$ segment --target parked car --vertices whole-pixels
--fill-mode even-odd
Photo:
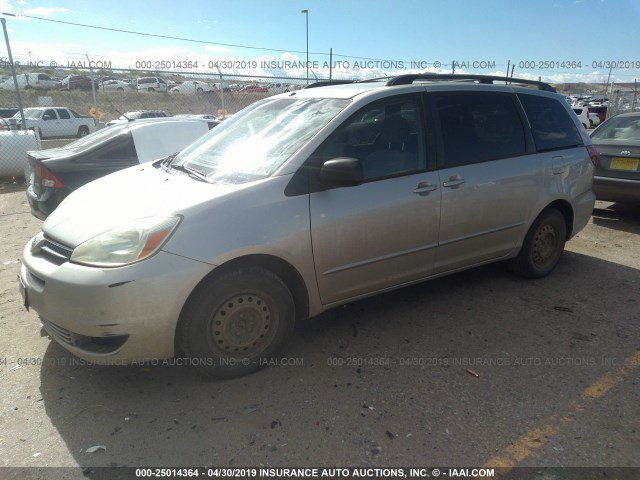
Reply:
[[[214,85],[210,83],[197,81],[186,81],[181,84],[170,89],[171,93],[194,94],[199,94],[213,92],[214,90]]]
[[[145,120],[108,127],[60,148],[28,152],[27,156],[29,164],[27,198],[34,216],[44,219],[73,191],[91,181],[121,169],[147,162],[178,152],[213,128],[209,122],[196,119],[177,119],[167,118]]]
[[[226,83],[219,82],[214,84],[214,91],[219,92],[227,93],[228,92],[234,91],[234,90],[231,85],[226,84]]]
[[[589,106],[584,106],[582,107],[573,107],[573,111],[575,112],[584,128],[586,129],[593,128],[600,124],[600,118],[598,114],[589,112]]]
[[[608,107],[605,105],[598,105],[596,106],[592,105],[588,105],[588,110],[590,118],[593,118],[592,115],[597,115],[598,119],[594,126],[596,126],[605,121],[606,119]]]
[[[173,116],[173,118],[194,118],[206,120],[209,122],[210,128],[217,125],[221,123],[223,119],[216,116],[212,114],[178,114]]]
[[[119,117],[118,119],[112,120],[106,123],[106,126],[116,125],[117,124],[130,122],[135,120],[153,118],[159,118],[168,117],[164,111],[150,110],[141,110],[139,111],[135,111],[127,112]]]
[[[67,90],[91,90],[93,85],[97,90],[98,81],[91,78],[87,76],[81,75],[69,75],[62,80],[56,88]]]
[[[225,377],[249,373],[267,364],[291,333],[294,323],[354,300],[490,262],[507,261],[514,272],[533,279],[549,275],[560,260],[566,241],[587,225],[596,199],[591,189],[596,151],[568,105],[548,84],[504,77],[416,74],[380,81],[312,88],[275,96],[255,102],[173,157],[118,172],[88,184],[71,194],[45,221],[42,230],[25,246],[18,284],[26,305],[37,311],[48,334],[73,354],[96,363],[117,364],[177,356],[206,375]]]
[[[106,91],[108,90],[113,91],[113,90],[118,91],[122,91],[134,89],[135,87],[129,83],[123,81],[121,80],[112,79],[101,82],[99,86],[100,89]]]
[[[23,74],[17,74],[16,78],[19,88],[26,89],[49,89],[57,87],[61,83],[57,80],[52,78],[47,74],[43,73],[27,73]],[[0,89],[11,90],[15,90],[15,86],[13,78],[10,78],[0,84]]]
[[[239,92],[244,93],[267,93],[268,91],[267,87],[262,86],[258,85],[246,85],[240,89]]]
[[[37,131],[40,138],[63,137],[82,137],[87,135],[95,130],[95,122],[92,117],[85,115],[81,115],[73,110],[65,107],[34,107],[23,109],[24,117],[24,123],[19,112],[14,115],[18,129],[25,129]]]
[[[591,133],[591,138],[599,154],[595,173],[593,189],[599,200],[633,204],[640,205],[640,112],[619,114],[607,120]]]
[[[17,107],[0,107],[0,118],[6,119],[9,118],[13,117],[15,114],[19,112],[19,108]]]
[[[167,84],[164,79],[157,77],[143,77],[136,80],[136,86],[137,90],[141,91],[156,92],[167,92]]]
[[[285,93],[290,91],[289,85],[288,84],[280,83],[271,83],[267,88],[269,93],[276,94],[281,93]]]

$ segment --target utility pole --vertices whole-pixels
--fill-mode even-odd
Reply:
[[[300,12],[305,14],[306,20],[306,81],[308,85],[309,83],[309,45],[308,18],[308,13],[309,13],[308,9],[305,9]]]
[[[329,75],[329,80],[331,83],[332,79],[332,48],[330,48],[330,60],[329,64],[330,68]]]
[[[91,62],[88,56],[88,54],[85,54],[86,57],[89,65],[91,75],[90,77],[91,83],[91,87],[93,99],[93,107],[95,112],[94,123],[96,127],[98,124],[98,113],[96,95],[95,88],[95,84],[93,74],[93,69],[91,65]]]
[[[12,75],[14,82],[21,119],[23,127],[26,127],[21,97],[20,92],[18,85],[12,54],[7,30],[6,25],[6,18],[1,18],[0,20],[2,24],[8,54],[10,65],[11,65]]]

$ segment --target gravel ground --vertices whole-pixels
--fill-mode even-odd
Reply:
[[[323,467],[348,466],[541,466],[640,467],[640,209],[599,203],[587,228],[567,244],[567,251],[556,271],[546,279],[529,282],[508,274],[502,264],[483,267],[386,294],[325,313],[297,329],[276,365],[244,378],[224,381],[204,380],[185,367],[171,365],[106,367],[82,364],[42,333],[37,313],[24,311],[15,281],[23,246],[40,228],[41,222],[30,215],[23,186],[1,183],[0,196],[0,467],[75,467],[53,471],[41,478],[86,478],[99,466],[312,466]],[[25,478],[25,469],[0,468],[0,478]]]

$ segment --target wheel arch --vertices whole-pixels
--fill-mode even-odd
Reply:
[[[546,206],[545,208],[554,208],[560,212],[563,216],[565,220],[567,236],[566,238],[567,240],[571,238],[573,234],[574,213],[571,204],[565,200],[559,199]]]
[[[308,318],[309,314],[309,296],[307,288],[302,276],[291,264],[280,258],[271,255],[261,254],[253,254],[236,258],[223,264],[209,272],[195,287],[187,298],[181,310],[180,318],[182,317],[182,313],[191,300],[197,290],[204,285],[213,277],[238,269],[250,267],[260,267],[269,271],[280,278],[285,284],[290,291],[293,297],[295,306],[295,321],[297,322]]]

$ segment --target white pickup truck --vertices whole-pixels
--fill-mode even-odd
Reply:
[[[16,113],[13,118],[17,118],[17,123],[18,129],[34,130],[38,133],[40,138],[71,137],[82,137],[94,131],[95,131],[95,122],[93,118],[89,116],[83,116],[70,109],[63,107],[35,107],[24,109],[24,114],[26,126],[22,124],[20,112]]]

